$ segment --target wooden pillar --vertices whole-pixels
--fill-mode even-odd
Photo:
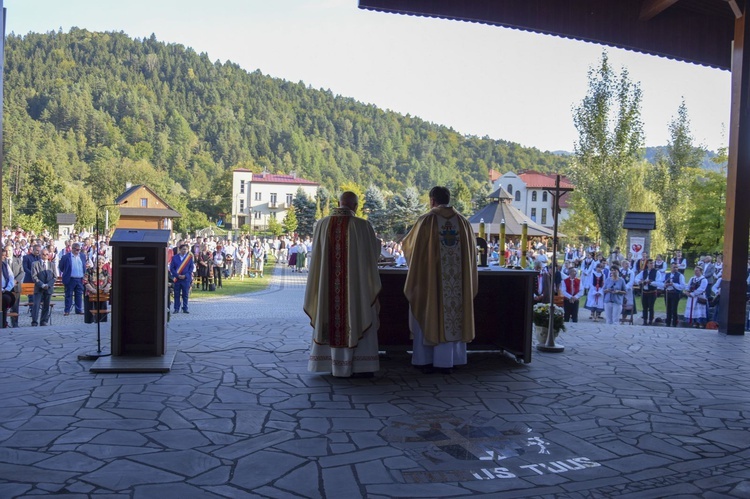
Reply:
[[[2,191],[4,171],[4,148],[3,125],[4,91],[4,50],[5,38],[6,10],[4,7],[4,1],[0,0],[0,13],[2,16],[0,19],[0,78],[0,231],[2,227],[3,209],[3,201]]]
[[[747,6],[744,15],[736,20],[732,62],[730,131],[727,179],[726,211],[724,245],[724,266],[722,274],[719,327],[721,332],[734,335],[744,335],[747,282],[748,241],[750,234],[750,205],[747,201],[747,194],[750,190],[750,25],[747,21]]]

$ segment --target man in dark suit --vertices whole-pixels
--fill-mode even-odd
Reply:
[[[18,327],[18,314],[20,298],[20,290],[21,284],[24,280],[25,274],[23,267],[23,262],[21,256],[15,256],[13,253],[13,246],[9,244],[5,247],[5,257],[9,267],[10,271],[13,275],[15,284],[14,292],[19,293],[19,299],[15,300],[9,311],[17,314],[11,317],[11,327],[16,328]]]
[[[32,308],[32,326],[40,325],[45,326],[49,323],[50,309],[50,302],[53,291],[57,273],[51,260],[49,251],[46,248],[41,251],[41,259],[33,264],[32,269],[32,279],[34,283],[34,300]],[[41,321],[38,323],[40,303],[42,308]]]
[[[83,304],[83,294],[84,290],[83,279],[87,265],[87,257],[81,250],[81,244],[75,241],[71,246],[71,252],[64,255],[60,258],[59,267],[65,289],[64,310],[64,315],[69,315],[75,299],[75,313],[79,315],[84,315]]]
[[[189,313],[188,306],[188,298],[191,287],[192,280],[192,276],[194,269],[194,259],[192,253],[188,253],[188,245],[184,243],[179,246],[179,253],[173,256],[170,262],[169,271],[174,283],[174,314],[179,313],[181,305],[183,313]]]
[[[31,252],[22,256],[22,264],[24,275],[23,283],[32,283],[33,281],[31,276],[33,263],[34,263],[40,260],[41,245],[36,244],[31,247]],[[32,303],[33,299],[33,295],[28,295],[28,302]]]

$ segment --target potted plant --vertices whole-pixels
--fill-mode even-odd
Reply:
[[[550,317],[550,303],[539,303],[534,305],[533,310],[533,321],[537,334],[537,338],[540,343],[543,343],[547,341],[548,330]],[[560,331],[565,331],[564,318],[564,313],[563,308],[553,305],[553,315],[554,313],[553,325],[556,339]]]

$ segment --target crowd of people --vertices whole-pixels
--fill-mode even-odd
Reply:
[[[63,237],[53,237],[47,230],[39,234],[19,228],[13,230],[6,226],[2,232],[3,252],[2,278],[3,300],[3,327],[19,327],[19,310],[24,306],[30,315],[32,327],[49,325],[56,284],[64,288],[64,315],[83,315],[86,323],[107,320],[106,310],[113,277],[112,273],[110,237],[103,235],[98,238],[86,230]],[[175,302],[175,311],[189,313],[188,297],[191,292],[197,290],[211,291],[223,287],[224,280],[259,278],[264,277],[264,267],[269,260],[279,265],[286,264],[295,272],[306,272],[312,249],[311,239],[281,237],[269,238],[242,236],[236,241],[215,236],[182,239],[171,243],[168,250],[168,263],[172,271],[172,261],[184,244],[192,258],[186,264],[190,276],[184,274],[175,287],[175,275],[170,275],[173,286],[182,292],[180,303]],[[23,283],[33,284],[33,293],[21,297]],[[177,258],[181,263],[184,256]]]
[[[553,279],[550,270],[549,260],[544,249],[527,253],[527,268],[536,270],[539,275],[533,299],[538,302],[550,302],[549,290],[563,296],[564,320],[577,322],[580,303],[590,312],[589,320],[598,321],[604,318],[609,325],[625,320],[628,315],[636,315],[640,306],[642,325],[654,325],[654,307],[658,297],[664,297],[666,312],[665,326],[674,327],[678,324],[678,308],[681,300],[685,297],[684,320],[690,327],[703,328],[710,321],[717,321],[723,263],[722,256],[702,255],[696,260],[693,277],[685,278],[685,272],[689,264],[681,251],[676,251],[673,257],[666,259],[660,254],[653,258],[646,252],[624,255],[618,247],[607,257],[603,256],[596,247],[574,248],[567,246],[564,251],[565,259]]]

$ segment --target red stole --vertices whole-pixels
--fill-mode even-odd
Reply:
[[[348,232],[349,216],[332,216],[328,232],[328,248],[329,274],[329,293],[330,347],[335,348],[348,348],[349,325],[348,310]]]

